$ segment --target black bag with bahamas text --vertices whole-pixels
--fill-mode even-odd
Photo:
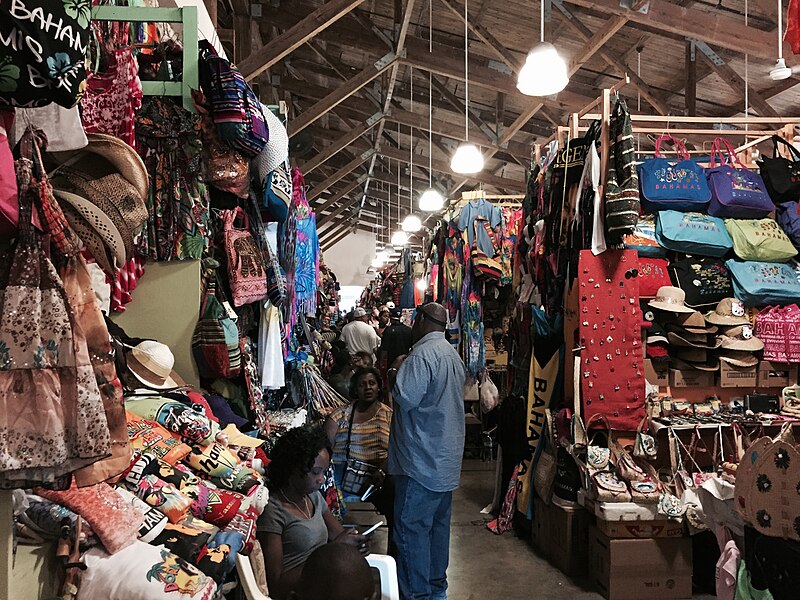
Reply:
[[[85,62],[90,41],[91,0],[1,0],[0,8],[0,106],[39,107],[53,102],[69,109],[77,103],[85,88],[86,74]]]

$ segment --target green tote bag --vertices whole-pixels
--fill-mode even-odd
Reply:
[[[755,220],[725,219],[725,225],[733,241],[735,255],[744,260],[767,262],[786,262],[797,254],[797,250],[777,222],[772,219],[767,218]]]

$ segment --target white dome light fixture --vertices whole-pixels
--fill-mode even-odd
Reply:
[[[415,216],[417,215],[409,214],[404,220],[401,225],[402,231],[410,233],[415,233],[419,231],[422,227],[422,223],[419,217]]]
[[[464,45],[465,59],[465,142],[459,145],[451,160],[450,166],[452,171],[458,174],[474,174],[480,172],[484,166],[484,159],[477,146],[469,142],[469,121],[468,117],[469,105],[469,59],[468,52],[469,40],[468,17],[468,0],[465,0],[464,13],[464,32],[465,40]]]
[[[441,210],[444,204],[444,199],[440,193],[433,188],[429,188],[420,196],[418,204],[420,210],[427,212],[435,212]]]
[[[793,70],[787,66],[783,54],[783,4],[782,0],[778,0],[778,10],[777,14],[778,18],[778,57],[775,66],[770,70],[769,75],[773,81],[778,81],[787,79],[792,76]]]
[[[451,160],[451,170],[458,174],[474,174],[480,172],[484,166],[484,159],[482,154],[474,144],[466,142],[459,145]]]
[[[563,90],[569,82],[569,77],[566,63],[560,56],[553,45],[544,40],[545,25],[544,20],[545,11],[544,0],[542,0],[540,10],[540,43],[535,46],[528,55],[525,63],[518,75],[517,88],[521,93],[530,96],[547,96],[555,94]]]
[[[408,242],[408,237],[406,233],[402,231],[397,231],[392,235],[391,242],[392,246],[396,247],[400,247],[405,246]]]
[[[377,257],[371,262],[371,267],[375,269],[379,269],[380,268],[384,265],[384,261],[381,258]]]

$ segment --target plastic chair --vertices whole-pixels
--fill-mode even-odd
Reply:
[[[241,554],[237,554],[236,559],[236,564],[237,570],[244,595],[247,600],[270,600],[270,597],[264,594],[259,587],[256,581],[255,575],[248,557]]]
[[[381,600],[400,600],[396,561],[390,555],[370,554],[366,558],[369,565],[378,570],[380,574],[381,594]]]

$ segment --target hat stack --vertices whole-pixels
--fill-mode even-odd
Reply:
[[[719,348],[721,342],[715,338],[718,328],[712,324],[707,324],[702,314],[685,305],[685,293],[680,288],[665,286],[658,290],[656,298],[648,303],[650,307],[660,311],[656,320],[666,331],[666,337],[670,347],[669,358],[673,367],[683,369],[696,369],[704,371],[715,371],[719,369],[719,362],[709,351]]]
[[[655,319],[655,311],[648,304],[646,300],[641,300],[640,305],[642,312],[642,328],[645,330],[642,335],[645,339],[645,345],[646,357],[654,362],[654,364],[665,364],[669,362],[669,355],[668,351],[669,343],[666,331],[663,328]]]
[[[754,334],[753,329],[745,313],[745,306],[740,300],[733,298],[725,298],[719,302],[716,308],[705,315],[706,322],[720,328],[717,340],[719,347],[719,359],[733,366],[744,368],[755,366],[759,362],[755,353],[763,349],[765,345]]]
[[[134,149],[115,137],[102,134],[88,134],[88,146],[75,152],[56,152],[49,156],[58,163],[53,178],[54,195],[58,200],[70,225],[103,270],[113,277],[116,267],[120,267],[133,257],[134,241],[148,217],[146,202],[148,191],[148,178],[144,164]]]

